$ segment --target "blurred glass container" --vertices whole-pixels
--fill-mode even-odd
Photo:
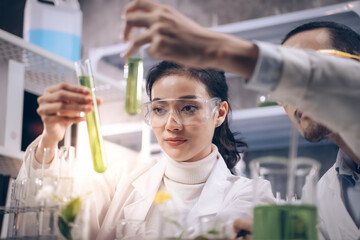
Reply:
[[[224,240],[229,239],[233,232],[232,228],[233,220],[228,221],[220,220],[218,216],[214,215],[212,216],[204,216],[200,217],[200,233],[199,238],[206,239],[215,239],[219,240],[224,239]]]
[[[68,200],[72,197],[74,186],[74,177],[76,164],[75,159],[76,161],[75,154],[75,147],[71,146],[62,146],[59,150],[59,163],[60,167],[59,168],[59,178],[57,187],[56,191],[56,195],[59,196],[67,201]]]
[[[39,153],[41,160],[37,161],[35,157],[35,149],[29,149],[29,155],[30,157],[26,164],[27,177],[16,181],[12,184],[11,199],[11,205],[8,210],[10,213],[7,236],[9,238],[37,238],[52,239],[56,238],[56,226],[55,217],[59,206],[51,198],[51,194],[53,194],[56,188],[58,181],[58,174],[59,172],[55,162],[54,168],[50,169],[46,169],[49,167],[47,163],[48,159],[57,159],[57,149],[49,148],[42,149],[42,152]]]
[[[252,160],[250,163],[251,176],[254,180],[254,199],[255,203],[254,212],[254,220],[252,232],[254,240],[265,239],[318,239],[317,221],[316,186],[319,176],[320,163],[315,160],[307,158],[296,158],[292,167],[289,165],[289,161],[285,158],[277,157],[265,157]],[[275,200],[275,204],[258,204],[260,200],[258,196],[262,195],[257,191],[260,178],[268,180],[271,184]]]
[[[50,0],[46,1],[34,0],[26,0],[24,15],[24,20],[23,35],[25,40],[41,47],[58,55],[66,58],[72,61],[76,61],[80,59],[81,53],[82,14],[78,0]]]
[[[145,238],[145,230],[146,228],[145,223],[143,220],[129,219],[121,219],[116,226],[116,239],[119,240],[141,240]]]

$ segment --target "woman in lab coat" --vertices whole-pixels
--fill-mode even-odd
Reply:
[[[106,174],[91,180],[87,178],[79,189],[84,193],[90,190],[93,194],[87,200],[91,207],[90,213],[91,239],[114,239],[117,225],[124,220],[140,220],[145,222],[144,237],[158,237],[161,231],[161,222],[165,221],[161,216],[176,212],[175,220],[181,220],[184,226],[190,226],[184,234],[193,237],[200,233],[199,219],[203,217],[215,218],[226,226],[231,226],[232,220],[239,217],[252,218],[253,193],[252,180],[231,174],[240,157],[237,147],[243,147],[247,145],[235,138],[229,127],[229,116],[228,89],[223,72],[212,70],[197,70],[166,62],[161,62],[150,71],[147,81],[147,92],[151,101],[142,105],[145,121],[151,126],[160,145],[165,154],[161,159],[148,164],[141,164],[133,170],[123,173],[119,181],[115,182],[111,175],[111,165]],[[72,123],[84,120],[84,118],[73,116],[81,111],[91,111],[91,101],[87,101],[88,91],[80,86],[60,84],[48,88],[40,98],[38,111],[44,123],[44,132],[32,145],[42,149],[44,144],[51,144],[50,138],[60,140],[64,135],[65,128]],[[261,202],[273,202],[270,184],[264,180],[259,191],[263,194],[257,200]],[[172,196],[165,204],[154,204],[154,198],[159,191],[163,191]],[[25,158],[29,158],[28,152]]]

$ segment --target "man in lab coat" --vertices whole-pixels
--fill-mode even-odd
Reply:
[[[353,153],[340,134],[332,131],[323,125],[313,120],[307,115],[301,111],[290,105],[284,103],[284,108],[292,121],[303,136],[310,142],[316,142],[323,139],[329,139],[339,146],[339,152],[335,163],[320,180],[318,184],[318,204],[320,231],[325,239],[358,239],[360,235],[359,227],[360,223],[360,158]],[[347,27],[331,22],[311,22],[298,27],[288,34],[283,42],[284,46],[318,50],[321,49],[331,49],[359,55],[360,51],[360,36]],[[352,57],[352,56],[344,54],[345,57]],[[334,108],[334,113],[338,110]],[[336,88],[333,93],[336,94]]]
[[[159,58],[195,67],[220,69],[238,74],[246,79],[247,86],[252,89],[270,92],[273,99],[284,103],[289,116],[297,125],[301,133],[311,141],[317,141],[323,138],[328,138],[335,142],[340,148],[336,163],[319,182],[320,204],[320,217],[321,231],[326,239],[358,239],[360,235],[359,228],[360,199],[359,193],[360,137],[360,113],[359,108],[360,96],[360,68],[355,56],[346,59],[317,53],[310,50],[334,49],[360,56],[360,37],[355,33],[351,33],[345,29],[335,30],[336,26],[322,26],[298,29],[283,43],[286,47],[282,47],[260,42],[251,42],[228,35],[211,31],[200,26],[170,7],[148,0],[140,0],[129,3],[125,11],[124,18],[126,22],[123,39],[128,40],[133,27],[146,27],[145,31],[131,40],[129,49],[124,53],[124,57],[130,57],[142,44],[151,43],[147,53],[154,58]],[[288,47],[293,47],[306,49],[306,51],[298,49]],[[345,52],[340,55],[349,57]],[[338,55],[339,52],[330,51]],[[342,40],[346,42],[339,45]],[[353,42],[349,45],[346,41]]]
[[[275,98],[282,101],[286,112],[301,134],[310,142],[315,142],[325,139],[330,139],[340,148],[335,164],[323,175],[318,184],[318,205],[320,230],[321,236],[325,239],[359,239],[360,235],[360,178],[360,156],[353,151],[345,139],[348,133],[340,131],[340,128],[336,129],[324,125],[332,121],[341,125],[343,121],[348,121],[353,115],[346,114],[342,104],[355,101],[349,88],[348,96],[340,89],[345,85],[352,85],[352,81],[343,74],[345,70],[330,71],[334,65],[330,65],[322,70],[324,75],[320,79],[318,71],[314,70],[307,89],[301,92],[297,89],[299,95],[295,96],[304,104],[287,103],[291,93],[289,86],[284,87],[280,95],[278,89],[275,90]],[[360,36],[345,26],[332,22],[311,22],[300,26],[289,32],[283,41],[283,46],[315,50],[328,49],[321,52],[342,56],[355,62],[360,60]],[[251,222],[244,219],[237,219],[234,224],[235,232],[242,229],[251,230]],[[333,112],[333,114],[323,115],[324,119],[312,114],[312,111],[322,111],[323,108]],[[261,76],[255,80],[258,90],[265,84],[258,80],[265,78]],[[349,128],[360,127],[355,121],[352,125],[343,125],[343,129]],[[285,68],[297,67],[290,62],[284,62]],[[293,75],[294,82],[305,80]],[[312,58],[312,64],[316,65],[319,60]],[[333,86],[324,91],[326,83]],[[338,101],[337,95],[342,95],[343,101]],[[353,75],[352,79],[359,82],[359,78]],[[356,87],[351,91],[358,92],[360,88]],[[332,76],[324,77],[331,74],[337,74],[336,78]],[[331,95],[335,96],[333,100],[329,99]],[[354,109],[346,108],[351,111],[358,111]],[[312,120],[314,115],[318,121]],[[303,57],[299,61],[306,61]],[[310,109],[309,114],[304,113]],[[333,120],[327,120],[330,116]],[[300,70],[294,68],[295,72]],[[307,98],[304,102],[302,98]],[[332,101],[327,105],[327,101]],[[354,118],[357,122],[359,118]],[[335,119],[339,117],[343,119]]]

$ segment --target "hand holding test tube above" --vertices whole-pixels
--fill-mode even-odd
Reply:
[[[197,68],[213,68],[237,74],[246,80],[249,89],[271,92],[273,100],[293,105],[332,130],[345,136],[345,141],[356,156],[360,156],[359,146],[360,142],[359,128],[357,123],[358,115],[352,110],[358,108],[359,94],[353,93],[350,98],[347,94],[358,88],[357,78],[359,71],[358,62],[341,57],[325,56],[314,51],[296,49],[258,42],[256,43],[227,34],[210,30],[199,25],[171,7],[151,0],[134,0],[129,3],[125,9],[123,18],[125,22],[123,37],[125,41],[129,41],[129,46],[122,56],[128,58],[138,51],[140,47],[148,43],[147,53],[150,57],[170,61],[187,66]],[[314,101],[303,103],[310,100],[305,98],[300,100],[298,93],[303,91],[311,95],[326,96]],[[341,109],[348,118],[334,117],[333,109]],[[136,28],[146,28],[142,33],[134,37],[129,37]],[[266,63],[275,63],[283,67],[278,68],[266,67]],[[341,78],[351,82],[351,84],[344,84],[336,82]],[[342,94],[328,94],[334,89],[340,89]],[[294,80],[301,75],[301,81]],[[330,79],[330,81],[322,81],[322,79]],[[343,96],[352,101],[346,101]],[[354,130],[349,130],[351,125]],[[312,72],[317,71],[315,76]],[[316,76],[315,80],[310,77]]]
[[[125,26],[123,35],[123,39],[130,42],[129,48],[121,55],[125,58],[129,58],[139,50],[145,44],[150,43],[147,53],[151,57],[174,62],[191,67],[200,68],[211,68],[224,70],[239,74],[246,78],[251,76],[258,56],[258,49],[254,43],[230,35],[212,31],[205,28],[188,18],[169,6],[154,1],[146,0],[138,0],[129,2],[124,12],[124,16]],[[133,37],[132,32],[139,28],[145,28],[141,33]]]

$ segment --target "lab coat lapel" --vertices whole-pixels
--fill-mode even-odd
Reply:
[[[188,217],[196,221],[198,217],[209,215],[215,215],[219,210],[221,208],[224,197],[225,191],[229,184],[228,177],[229,174],[227,174],[228,170],[224,161],[220,155],[216,163],[213,170],[205,184],[199,199],[192,210],[191,210]]]
[[[335,171],[335,165],[328,171],[332,171],[327,179],[326,188],[322,189],[318,189],[318,204],[323,204],[326,206],[322,206],[322,215],[324,219],[327,223],[327,228],[329,232],[331,239],[354,239],[353,232],[354,234],[354,229],[357,229],[357,227],[353,221],[347,210],[343,201],[342,196],[340,185],[336,170]],[[331,211],[328,210],[331,209]],[[341,222],[341,224],[338,223]]]
[[[135,196],[135,201],[128,205],[124,206],[124,219],[133,219],[144,220],[152,204],[156,194],[159,188],[164,174],[165,168],[164,161],[159,161],[156,165],[142,175],[133,182],[132,185],[134,188]]]
[[[339,179],[337,175],[337,173],[335,173],[333,178],[331,178],[331,180],[330,185],[329,183],[331,193],[334,200],[334,202],[340,203],[342,203],[337,206],[330,209],[334,209],[334,219],[337,218],[337,219],[342,221],[344,223],[340,225],[338,225],[340,229],[339,230],[340,232],[339,237],[343,238],[344,239],[354,239],[353,232],[354,234],[354,229],[358,229],[347,210],[343,200],[341,196],[342,196]],[[338,218],[341,217],[340,219]],[[357,235],[356,238],[358,237]]]

